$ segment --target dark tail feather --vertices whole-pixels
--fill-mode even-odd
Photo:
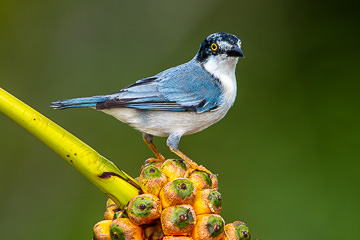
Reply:
[[[109,100],[109,97],[103,96],[94,96],[92,97],[87,97],[71,99],[68,99],[56,101],[51,103],[50,106],[51,107],[55,109],[61,109],[87,107],[95,107],[97,103],[103,102]]]

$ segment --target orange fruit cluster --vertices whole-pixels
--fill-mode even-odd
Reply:
[[[104,216],[105,220],[99,222],[93,227],[93,240],[140,240],[144,239],[155,240],[159,239],[170,240],[174,239],[183,240],[250,240],[251,236],[248,228],[245,223],[239,221],[225,225],[225,221],[219,214],[222,207],[222,199],[221,195],[218,191],[218,180],[216,175],[196,170],[192,171],[183,160],[169,159],[162,163],[148,163],[143,166],[138,180],[143,193],[133,198],[124,209],[120,209],[111,199],[108,200],[106,210]]]

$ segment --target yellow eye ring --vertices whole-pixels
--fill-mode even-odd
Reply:
[[[216,43],[212,43],[211,45],[211,49],[214,51],[216,51],[218,49],[218,45]]]

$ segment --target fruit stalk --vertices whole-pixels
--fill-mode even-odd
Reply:
[[[118,205],[122,207],[126,205],[134,196],[138,195],[141,190],[137,182],[123,171],[119,169],[111,162],[76,137],[29,106],[19,100],[0,87],[0,111],[24,128],[54,151],[107,195]]]

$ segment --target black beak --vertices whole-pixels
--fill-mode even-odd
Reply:
[[[241,49],[242,48],[240,48],[236,46],[233,47],[233,48],[227,51],[226,52],[227,55],[233,57],[245,57]]]

